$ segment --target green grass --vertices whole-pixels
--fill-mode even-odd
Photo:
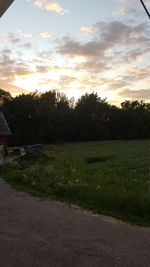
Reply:
[[[34,195],[56,199],[81,206],[83,208],[91,210],[94,212],[113,216],[120,219],[136,224],[141,225],[150,226],[150,204],[147,199],[148,183],[148,175],[149,157],[148,153],[150,145],[150,140],[139,140],[135,141],[118,141],[98,142],[80,143],[61,145],[52,145],[46,148],[42,151],[37,151],[33,154],[17,160],[5,165],[0,168],[0,176],[19,190],[24,190],[29,192]],[[37,157],[38,152],[40,156]]]

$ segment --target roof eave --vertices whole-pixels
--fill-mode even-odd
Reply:
[[[0,0],[0,17],[4,14],[9,7],[14,1],[15,0]]]

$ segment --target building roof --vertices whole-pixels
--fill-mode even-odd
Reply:
[[[11,132],[9,128],[5,118],[2,112],[0,112],[0,136],[7,136],[11,135]]]
[[[1,17],[13,2],[15,0],[0,0],[0,17]]]

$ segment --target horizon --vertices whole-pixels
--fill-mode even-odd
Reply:
[[[73,97],[77,100],[81,96],[87,93],[95,92],[102,98],[106,98],[109,103],[117,105],[126,100],[144,100],[149,103],[150,97],[149,77],[150,63],[149,65],[150,53],[149,45],[150,43],[150,27],[144,10],[139,0],[133,0],[131,5],[130,0],[110,0],[108,6],[105,0],[101,3],[97,0],[93,0],[92,3],[76,0],[76,2],[65,0],[52,1],[48,0],[15,0],[1,19],[0,46],[1,53],[0,57],[1,67],[1,72],[0,76],[1,82],[0,88],[10,92],[13,97],[22,93],[28,93],[37,90],[42,93],[51,90],[56,90],[63,93],[69,98]],[[148,9],[150,6],[150,1],[145,1]]]

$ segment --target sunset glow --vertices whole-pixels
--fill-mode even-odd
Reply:
[[[139,0],[109,0],[109,7],[107,1],[103,1],[95,0],[91,1],[71,0],[60,0],[56,1],[46,0],[15,0],[14,2],[1,19],[0,36],[0,83],[0,87],[5,90],[10,92],[14,95],[27,92],[32,92],[36,90],[42,92],[55,89],[65,93],[69,98],[73,97],[76,99],[86,92],[96,92],[102,97],[106,97],[109,102],[118,104],[123,100],[127,99],[150,100],[149,74],[150,66],[150,24],[141,5]],[[148,9],[150,5],[150,1],[146,2]]]

